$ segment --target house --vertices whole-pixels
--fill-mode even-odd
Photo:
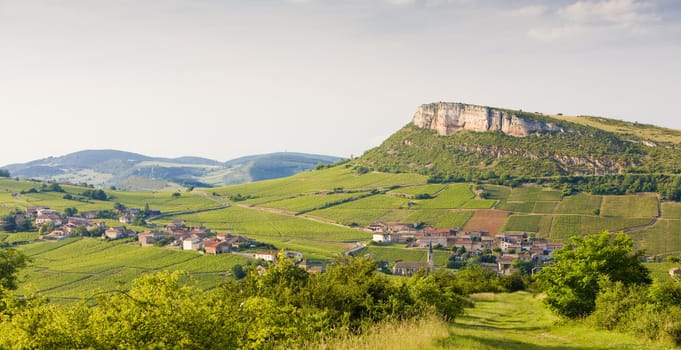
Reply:
[[[238,249],[243,245],[249,245],[254,243],[255,241],[251,239],[242,236],[236,235],[238,236],[232,236],[229,238],[225,240],[232,248]]]
[[[191,236],[187,238],[185,238],[182,242],[183,251],[184,250],[198,250],[202,248],[203,248],[203,240],[200,238],[196,236]]]
[[[54,226],[58,226],[62,225],[62,220],[60,216],[56,214],[50,213],[39,213],[36,218],[35,220],[35,224],[38,228],[39,227],[45,224],[53,224]]]
[[[229,248],[230,248],[229,244],[227,242],[216,239],[208,239],[203,242],[204,248],[206,253],[209,254],[216,254],[225,253],[229,252]]]
[[[56,229],[58,230],[53,230],[53,231],[46,235],[41,236],[41,239],[52,240],[62,240],[71,236],[70,235],[67,231],[60,229]]]
[[[669,274],[673,279],[678,280],[681,278],[681,269],[676,267],[669,269]]]
[[[498,267],[497,269],[500,274],[504,274],[508,275],[512,273],[514,271],[512,267],[513,262],[518,259],[518,255],[512,254],[506,254],[497,259],[497,263]]]
[[[92,211],[88,211],[80,212],[80,216],[87,219],[93,219],[99,216],[100,212],[97,210],[90,210]]]
[[[145,247],[152,246],[155,242],[167,237],[169,235],[163,232],[153,231],[144,231],[143,233],[139,234],[138,239],[142,247]]]
[[[88,219],[80,217],[68,217],[67,220],[67,224],[72,225],[76,227],[85,227],[89,226],[90,223]]]
[[[174,220],[166,226],[167,230],[171,231],[173,230],[185,228],[186,224],[187,223],[183,220]]]
[[[402,261],[396,262],[392,269],[393,275],[406,276],[411,276],[420,270],[425,269],[429,271],[434,269],[434,255],[432,245],[430,243],[427,255],[427,262],[406,262]]]
[[[133,214],[127,213],[128,214],[121,215],[119,218],[119,222],[125,224],[131,224],[135,221],[135,217]]]
[[[390,233],[384,232],[375,232],[374,231],[372,240],[375,242],[391,242],[392,240],[392,236]]]
[[[290,259],[294,259],[299,261],[303,259],[303,255],[301,252],[293,251],[285,251],[284,254],[285,257]]]
[[[39,211],[46,209],[50,209],[47,207],[41,207],[37,206],[35,207],[27,207],[26,210],[26,216],[32,218],[37,216]]]
[[[422,269],[430,269],[430,265],[426,262],[409,262],[399,261],[394,264],[392,271],[393,275],[404,276],[411,276]]]
[[[128,229],[125,227],[114,227],[107,229],[104,233],[104,237],[114,240],[117,239],[126,238],[132,236],[134,236],[136,232],[133,230]]]
[[[275,261],[275,257],[276,255],[272,252],[264,252],[260,251],[262,252],[257,252],[253,255],[256,260],[260,260],[261,259],[266,261],[273,262]]]

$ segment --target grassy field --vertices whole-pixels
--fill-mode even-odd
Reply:
[[[394,244],[396,245],[380,246],[369,246],[364,254],[372,256],[377,260],[381,261],[381,260],[393,263],[400,260],[414,262],[427,262],[427,249],[406,248],[402,245]],[[438,250],[434,250],[434,261],[436,266],[445,267],[451,252],[448,251]]]
[[[440,228],[461,228],[468,222],[475,212],[472,210],[459,210],[455,211],[446,209],[431,209],[427,210],[414,210],[413,213],[406,218],[406,222],[422,222]]]
[[[543,217],[542,215],[511,215],[502,230],[503,231],[528,232],[539,232],[540,228],[539,226],[541,221]]]
[[[648,255],[654,255],[673,252],[681,253],[681,220],[677,220],[661,219],[653,226],[643,231],[633,232],[629,234],[634,240],[637,249],[644,249]]]
[[[360,192],[358,193],[319,194],[311,195],[306,195],[268,202],[260,205],[266,207],[275,208],[297,212],[315,209],[327,205],[341,201],[348,200],[365,194],[368,192]]]
[[[465,204],[475,198],[475,194],[472,192],[470,184],[450,184],[447,188],[442,191],[433,199],[417,201],[417,207],[421,209],[440,209],[463,208]]]
[[[256,182],[209,190],[224,196],[240,194],[258,197],[265,197],[287,195],[291,196],[306,193],[304,194],[334,191],[337,187],[346,190],[369,190],[379,188],[388,188],[394,186],[417,185],[426,185],[427,176],[412,174],[393,174],[373,172],[359,175],[352,169],[341,166],[311,172],[305,172],[286,178]]]
[[[37,292],[56,301],[71,301],[83,298],[91,298],[97,293],[127,287],[131,280],[143,273],[167,270],[171,271],[180,270],[187,271],[205,289],[211,288],[228,276],[232,266],[238,263],[245,264],[247,259],[232,254],[210,255],[201,255],[194,251],[180,251],[155,247],[141,248],[135,243],[129,243],[123,240],[113,241],[85,238],[76,238],[55,242],[38,242],[17,248],[32,258],[30,267],[21,272],[23,281],[17,294]]]
[[[262,237],[291,238],[332,241],[330,242],[345,242],[370,239],[370,235],[363,231],[310,220],[299,217],[278,214],[256,209],[234,206],[226,209],[185,215],[175,216],[166,220],[184,219],[189,225],[203,225],[217,231],[225,231],[246,236],[257,235]]]
[[[558,204],[553,213],[562,214],[577,214],[590,215],[594,214],[596,210],[600,210],[603,197],[591,195],[589,194],[580,193],[570,196],[564,197],[562,201]]]
[[[557,319],[545,308],[540,299],[527,292],[518,292],[510,294],[480,294],[472,296],[476,307],[467,310],[466,316],[457,318],[450,328],[450,333],[447,337],[438,339],[433,348],[446,349],[477,350],[517,349],[522,350],[555,349],[567,350],[586,349],[673,349],[668,345],[657,344],[646,342],[629,335],[596,329],[576,323],[557,323]]]
[[[602,204],[601,213],[602,216],[619,217],[645,217],[649,218],[658,216],[658,198],[654,195],[631,195],[629,196],[604,196]]]

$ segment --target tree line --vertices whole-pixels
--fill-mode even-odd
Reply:
[[[467,295],[475,292],[505,290],[497,275],[481,269],[466,269],[456,274],[447,271],[421,272],[412,277],[395,281],[377,272],[377,262],[368,258],[344,258],[330,265],[325,273],[312,274],[297,266],[290,260],[283,258],[263,271],[252,265],[241,279],[228,279],[217,288],[207,291],[200,289],[183,272],[164,272],[144,275],[132,282],[130,288],[99,293],[95,302],[85,300],[71,305],[58,305],[38,296],[14,297],[12,290],[16,285],[16,278],[0,287],[0,348],[186,348],[190,349],[225,348],[304,348],[306,344],[314,344],[330,337],[341,337],[360,333],[377,323],[415,319],[434,314],[451,321],[472,305]],[[15,257],[18,253],[12,250],[4,250]],[[25,266],[25,261],[14,265],[18,268]]]

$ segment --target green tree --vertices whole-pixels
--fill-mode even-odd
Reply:
[[[30,260],[26,255],[14,249],[0,249],[0,288],[3,288],[12,290],[17,288],[17,274],[18,270],[25,267]]]
[[[621,282],[625,286],[632,284],[651,284],[650,272],[641,264],[642,251],[632,252],[633,243],[630,237],[622,233],[612,236],[606,231],[599,234],[583,237],[572,237],[568,245],[554,252],[555,263],[544,268],[538,276],[538,280],[544,288],[547,296],[544,301],[553,311],[562,316],[573,318],[580,317],[590,314],[595,308],[595,302],[599,292],[599,279],[606,278],[613,282]]]
[[[242,265],[238,264],[235,264],[232,269],[232,273],[235,279],[239,280],[244,278],[247,274]]]

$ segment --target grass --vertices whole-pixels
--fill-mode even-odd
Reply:
[[[463,208],[465,204],[475,198],[474,194],[471,190],[471,184],[450,184],[447,188],[439,193],[435,198],[431,199],[418,201],[417,208],[424,209],[440,209]]]
[[[681,203],[679,202],[663,202],[661,204],[662,218],[671,219],[681,219]]]
[[[311,220],[299,217],[278,214],[256,209],[233,206],[232,207],[220,210],[184,215],[174,216],[166,220],[184,219],[189,225],[204,225],[218,231],[227,231],[246,236],[256,235],[283,238],[283,237],[292,238],[330,241],[335,242],[345,242],[370,239],[370,235],[362,231]]]
[[[342,166],[337,166],[331,168],[301,173],[290,177],[225,187],[209,190],[224,196],[240,194],[258,197],[265,197],[286,195],[291,196],[306,193],[330,192],[337,188],[342,188],[346,190],[369,190],[377,188],[388,188],[394,186],[425,185],[427,177],[415,174],[394,174],[374,172],[358,175],[353,169]]]
[[[508,219],[502,231],[531,232],[539,232],[540,230],[539,226],[541,221],[543,217],[542,215],[511,215]]]
[[[172,271],[179,270],[187,271],[205,289],[211,288],[224,279],[231,267],[238,263],[247,263],[247,258],[229,254],[217,255],[201,255],[196,252],[180,251],[155,247],[141,248],[135,243],[129,243],[122,240],[109,242],[97,239],[83,238],[74,238],[58,242],[39,242],[17,248],[32,258],[31,266],[21,273],[23,281],[17,293],[21,294],[36,291],[56,301],[73,301],[82,297],[91,298],[96,293],[128,286],[130,281],[144,273],[166,270]]]
[[[571,236],[597,233],[606,230],[613,232],[618,232],[628,227],[632,227],[644,225],[650,223],[650,218],[633,218],[611,217],[583,216],[577,215],[562,215],[554,217],[549,237],[552,239],[565,240]]]
[[[575,214],[592,215],[596,210],[600,210],[603,197],[583,193],[579,193],[571,196],[564,197],[562,201],[556,206],[554,213],[561,214]]]
[[[627,196],[604,196],[601,211],[601,216],[624,217],[645,217],[649,218],[658,216],[658,198],[654,195],[631,195]]]
[[[467,310],[466,316],[458,317],[450,328],[450,336],[437,340],[438,349],[485,350],[510,349],[527,350],[550,349],[570,350],[583,349],[669,349],[669,346],[646,342],[630,335],[602,330],[572,322],[564,323],[557,323],[557,319],[545,308],[540,299],[527,292],[518,292],[510,294],[478,294],[473,296],[475,307]]]
[[[374,245],[368,247],[364,254],[371,255],[377,260],[381,261],[381,260],[393,263],[398,260],[414,262],[427,262],[427,249],[404,248],[403,245],[373,246]],[[445,266],[450,255],[450,251],[434,250],[434,260],[436,266]]]
[[[390,194],[411,196],[415,196],[421,194],[435,195],[441,191],[447,188],[447,185],[439,184],[427,184],[429,185],[411,186],[407,187],[403,187],[393,190],[389,192]]]
[[[459,211],[455,211],[444,209],[429,209],[427,210],[415,210],[411,215],[406,218],[406,221],[411,222],[422,222],[438,228],[461,228],[468,222],[475,212],[471,210]]]
[[[367,192],[361,192],[359,193],[319,194],[311,195],[305,195],[292,198],[288,198],[281,200],[264,203],[261,205],[265,207],[276,208],[296,212],[314,209],[337,202],[350,199],[366,193]]]
[[[681,220],[675,220],[661,219],[653,226],[643,231],[629,233],[634,241],[636,248],[645,250],[647,255],[654,255],[670,253],[674,252],[677,253],[681,252]]]

